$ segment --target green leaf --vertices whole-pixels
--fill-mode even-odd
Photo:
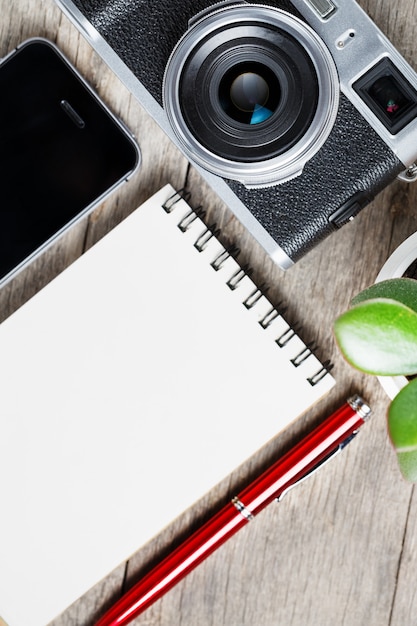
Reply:
[[[359,370],[376,375],[409,375],[417,372],[417,313],[397,300],[381,299],[367,300],[353,307],[336,319],[334,326],[335,337],[341,351],[348,362]]]
[[[412,482],[417,482],[417,451],[413,451],[411,452],[397,453],[397,459],[400,471],[403,476],[407,481]]]
[[[405,451],[417,450],[417,379],[414,379],[395,396],[390,406],[388,414],[388,428],[392,443],[398,452]]]
[[[401,302],[405,305],[417,312],[417,280],[406,278],[393,278],[377,283],[364,290],[352,299],[352,305],[358,304],[364,301],[379,298],[387,298]]]
[[[391,440],[396,451],[399,465],[401,472],[406,479],[413,482],[417,482],[417,379],[415,379],[401,390],[398,395],[394,398],[389,409],[388,416],[388,429]]]

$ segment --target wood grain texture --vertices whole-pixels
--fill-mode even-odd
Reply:
[[[18,43],[31,36],[44,36],[56,42],[110,106],[130,127],[139,139],[144,159],[139,173],[54,245],[31,266],[0,292],[0,320],[8,315],[167,181],[180,188],[186,180],[193,192],[192,204],[205,203],[209,220],[218,222],[226,241],[237,241],[259,282],[268,282],[272,301],[287,304],[286,318],[293,323],[301,320],[304,340],[317,339],[319,357],[333,359],[338,386],[327,398],[258,453],[153,540],[55,620],[52,626],[90,626],[103,610],[167,552],[267,464],[312,428],[354,390],[364,394],[374,409],[373,419],[351,446],[325,470],[289,494],[279,505],[270,507],[176,587],[134,622],[138,626],[411,626],[417,623],[417,599],[413,574],[417,566],[415,539],[417,506],[414,488],[401,480],[386,434],[385,415],[388,402],[375,379],[355,373],[344,363],[336,350],[331,330],[332,319],[345,308],[353,294],[373,281],[389,252],[417,228],[417,186],[396,181],[349,225],[329,238],[286,273],[278,269],[237,222],[235,218],[185,160],[50,0],[0,0],[0,55],[4,55]],[[417,10],[415,0],[400,0],[394,4],[382,0],[360,0],[361,5],[417,70],[416,34]]]

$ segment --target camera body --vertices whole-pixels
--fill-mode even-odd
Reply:
[[[417,75],[354,0],[276,0],[260,4],[250,2],[228,1],[215,4],[205,0],[152,1],[56,0],[61,7],[85,33],[102,56],[198,169],[280,267],[287,269],[318,242],[348,222],[397,176],[413,181],[417,156]]]

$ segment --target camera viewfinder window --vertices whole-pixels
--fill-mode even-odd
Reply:
[[[417,116],[417,93],[404,77],[388,58],[385,58],[352,86],[373,112],[384,124],[392,134],[396,134]]]

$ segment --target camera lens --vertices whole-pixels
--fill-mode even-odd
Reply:
[[[233,29],[234,38],[230,41],[230,32],[221,32],[215,40],[211,39],[198,49],[189,54],[182,71],[178,93],[181,115],[189,131],[205,149],[221,158],[236,163],[262,163],[288,151],[303,137],[311,124],[317,109],[319,90],[316,71],[310,58],[297,40],[282,30],[277,38],[276,28],[272,32],[269,26],[252,25],[249,38],[245,26],[235,25]]]
[[[267,67],[250,63],[239,65],[226,73],[220,83],[219,90],[219,100],[224,112],[234,120],[244,124],[254,125],[259,124],[269,119],[275,111],[278,105],[280,97],[280,88],[275,76]]]
[[[287,180],[299,174],[307,161],[319,150],[333,126],[338,106],[339,84],[333,60],[325,45],[312,29],[297,18],[280,10],[261,5],[243,4],[208,12],[187,31],[171,55],[164,77],[163,100],[167,116],[180,143],[190,158],[207,169],[223,177],[240,181],[249,186],[263,186]]]

